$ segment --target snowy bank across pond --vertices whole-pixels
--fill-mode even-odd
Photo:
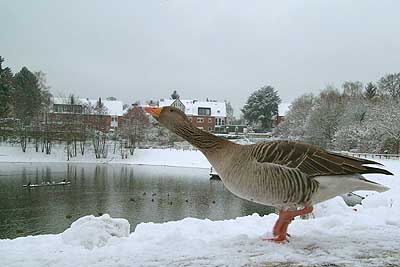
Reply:
[[[93,153],[89,150],[85,151],[85,155],[77,155],[77,157],[72,157],[68,162],[66,156],[66,153],[63,146],[54,146],[50,155],[46,155],[45,153],[35,152],[35,148],[28,148],[26,153],[22,152],[20,146],[0,146],[0,162],[28,162],[66,162],[75,163],[73,162],[86,163],[110,163],[123,164],[167,166],[182,167],[205,168],[210,168],[211,166],[202,153],[196,150],[159,149],[137,149],[134,151],[134,155],[129,155],[127,159],[121,159],[121,156],[116,151],[116,154],[109,152],[107,158],[96,159]]]
[[[191,218],[159,224],[151,223],[138,224],[134,232],[128,234],[129,224],[125,219],[114,219],[106,215],[100,217],[86,216],[73,223],[70,228],[60,234],[22,237],[12,240],[0,240],[0,266],[16,267],[45,266],[95,266],[99,267],[112,266],[264,266],[352,266],[367,267],[386,266],[400,266],[400,161],[382,161],[396,176],[368,175],[370,179],[391,187],[389,191],[382,193],[360,192],[368,195],[362,206],[348,207],[339,197],[315,206],[314,218],[306,220],[297,219],[291,224],[289,231],[292,236],[288,244],[278,244],[262,241],[263,236],[268,235],[278,215],[272,214],[261,217],[256,214],[229,220],[219,221],[202,220]]]

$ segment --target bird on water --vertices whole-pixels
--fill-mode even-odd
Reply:
[[[394,175],[385,169],[365,165],[380,165],[382,164],[366,159],[361,159],[327,151],[316,146],[300,142],[288,141],[278,141],[266,142],[248,145],[240,145],[194,127],[184,113],[175,107],[168,106],[160,108],[152,107],[144,107],[145,111],[150,114],[162,125],[187,141],[200,150],[219,174],[222,181],[228,190],[239,197],[247,200],[265,205],[274,206],[279,209],[279,216],[272,230],[273,237],[266,239],[275,242],[287,242],[287,228],[295,217],[313,212],[313,205],[346,193],[358,190],[368,190],[380,192],[386,191],[390,188],[363,178],[363,174],[379,174]]]

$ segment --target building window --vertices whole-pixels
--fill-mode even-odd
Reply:
[[[212,123],[212,119],[210,118],[208,118],[208,123]]]
[[[61,112],[61,108],[60,105],[54,104],[54,112]]]
[[[203,108],[199,107],[198,110],[198,115],[209,116],[211,115],[211,108]]]
[[[223,119],[221,119],[221,124],[224,125],[225,125],[225,120]]]
[[[208,131],[212,131],[212,128],[210,127],[209,126]]]
[[[204,119],[202,118],[197,118],[197,123],[203,123],[204,121]]]
[[[184,105],[180,103],[175,101],[172,105],[173,106],[179,109],[184,112],[185,110],[185,109]]]

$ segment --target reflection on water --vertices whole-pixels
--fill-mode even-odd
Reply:
[[[18,164],[0,163],[0,238],[14,238],[20,236],[62,232],[76,219],[88,214],[99,215],[107,212],[113,217],[122,217],[128,219],[131,224],[131,232],[140,222],[162,222],[181,219],[186,217],[207,218],[214,220],[227,219],[254,213],[267,214],[274,210],[267,207],[239,199],[226,190],[221,181],[209,180],[208,170],[198,169],[145,166],[119,165],[73,164],[58,163],[46,164]],[[44,181],[61,181],[66,178],[72,183],[67,186],[52,186],[28,189],[22,188],[23,184],[31,183],[38,184]]]

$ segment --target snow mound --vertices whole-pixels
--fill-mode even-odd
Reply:
[[[96,217],[92,215],[86,216],[79,219],[71,224],[71,227],[62,233],[62,239],[64,243],[74,246],[82,246],[87,249],[91,250],[96,247],[102,247],[106,245],[110,239],[115,238],[128,237],[130,230],[130,226],[129,222],[125,219],[119,219],[111,218],[107,213],[99,217]]]
[[[316,205],[314,207],[313,213],[315,217],[323,217],[335,215],[344,215],[355,212],[354,211],[354,209],[350,207],[344,202],[343,198],[338,196],[334,198]]]
[[[377,193],[373,192],[367,197],[362,201],[362,204],[363,208],[382,208],[386,207],[388,208],[397,206],[394,199],[389,195],[386,193]]]

